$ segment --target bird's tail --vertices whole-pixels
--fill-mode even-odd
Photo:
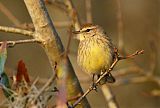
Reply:
[[[99,85],[102,85],[106,83],[114,83],[116,81],[114,77],[113,77],[111,73],[109,73],[104,76],[106,77],[103,77],[99,83],[101,84]],[[100,77],[100,76],[101,75],[97,76]]]

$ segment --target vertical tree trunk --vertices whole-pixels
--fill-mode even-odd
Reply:
[[[54,70],[55,61],[57,64],[57,70],[58,80],[65,80],[65,84],[67,95],[67,99],[71,98],[72,96],[76,96],[80,93],[83,93],[78,80],[76,76],[72,66],[70,62],[68,57],[65,57],[63,56],[64,52],[64,48],[60,39],[51,20],[44,4],[43,0],[24,0],[25,3],[27,7],[28,11],[30,15],[35,28],[35,38],[42,41],[42,46],[44,49],[49,59],[51,65]],[[88,102],[85,98],[81,105],[78,106],[80,107],[88,108],[90,107]],[[61,85],[56,85],[59,86]]]

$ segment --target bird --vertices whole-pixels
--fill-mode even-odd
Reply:
[[[79,42],[77,58],[77,63],[81,69],[83,71],[93,76],[92,79],[94,85],[94,80],[96,75],[98,79],[104,72],[108,71],[112,63],[113,63],[115,54],[114,53],[114,46],[109,36],[107,35],[102,27],[98,25],[90,24],[86,24],[82,26],[80,30],[72,32],[77,35],[74,37],[80,41],[81,42]],[[108,74],[104,77],[102,79],[99,83],[101,84],[105,84],[106,82],[110,83],[114,83],[115,81],[115,79],[109,71]]]

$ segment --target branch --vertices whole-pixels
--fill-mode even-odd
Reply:
[[[17,44],[30,43],[35,43],[35,42],[39,43],[40,42],[36,39],[28,39],[24,40],[20,40],[12,41],[7,41],[8,48],[9,47],[13,47]],[[0,42],[0,46],[2,43],[4,42]]]
[[[3,26],[0,26],[0,31],[11,33],[21,34],[27,36],[33,37],[34,36],[34,32],[26,30],[16,28]]]
[[[115,66],[118,62],[118,61],[126,59],[133,57],[137,55],[143,54],[144,50],[137,51],[134,53],[125,57],[121,56],[119,56],[118,51],[117,49],[115,52],[115,56],[116,56],[114,61],[110,67],[109,70],[104,73],[102,73],[104,74],[100,76],[95,83],[96,88],[103,77],[104,78],[108,73],[112,71]],[[85,96],[93,90],[94,90],[94,87],[91,85],[87,91],[74,103],[72,107],[74,108],[75,107],[80,103]]]
[[[54,26],[46,8],[43,0],[24,0],[25,3],[27,8],[30,15],[35,28],[35,33],[36,33],[34,37],[35,38],[41,41],[42,46],[44,49],[49,59],[52,69],[54,69],[54,67],[55,61],[58,65],[57,70],[58,80],[61,80],[66,79],[66,84],[67,98],[69,98],[73,96],[75,96],[80,93],[83,93],[82,89],[75,73],[68,57],[61,56],[64,52],[64,48],[61,41],[59,36]],[[88,105],[89,107],[88,101],[83,101],[81,105],[79,106],[88,108]],[[73,84],[74,82],[74,86]]]
[[[86,12],[86,22],[88,23],[92,23],[93,22],[92,15],[92,10],[91,12],[92,6],[92,0],[85,0]]]
[[[118,36],[118,46],[120,51],[124,53],[124,36],[123,38],[124,35],[123,28],[124,30],[123,26],[123,22],[122,13],[121,4],[121,0],[116,0],[117,8],[117,22]]]
[[[7,9],[7,7],[0,2],[0,8],[1,12],[5,14],[8,18],[14,25],[19,26],[20,25],[20,21],[13,15],[9,9]]]
[[[111,88],[108,86],[104,84],[104,85],[101,86],[101,89],[105,97],[105,99],[106,99],[108,103],[108,107],[111,108],[119,108],[119,106],[117,102],[116,101],[114,94],[112,92]]]
[[[71,0],[64,0],[64,2],[67,6],[67,11],[71,19],[72,19],[72,23],[75,29],[75,30],[79,30],[81,26],[80,20],[76,11],[75,6],[74,8],[73,4]]]
[[[53,76],[51,76],[51,77],[44,86],[43,86],[35,97],[33,101],[31,102],[35,103],[35,102],[39,97],[45,90],[45,89],[51,85],[56,78],[57,77],[56,74]]]
[[[160,87],[160,78],[155,76],[150,75],[152,76],[146,74],[142,76],[138,76],[129,78],[125,78],[117,80],[117,84],[116,82],[113,86],[119,86],[127,84],[134,84],[148,82],[152,82],[157,83]]]

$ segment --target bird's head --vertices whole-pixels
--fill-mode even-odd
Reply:
[[[103,33],[103,30],[100,26],[91,24],[85,24],[87,25],[83,25],[82,27],[79,31],[75,31],[72,33],[77,34],[75,38],[81,41],[82,41],[88,38],[91,38],[101,33]]]

